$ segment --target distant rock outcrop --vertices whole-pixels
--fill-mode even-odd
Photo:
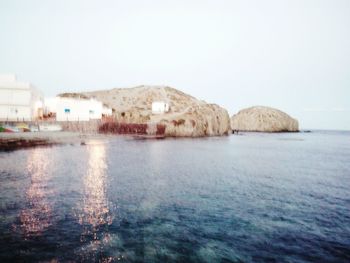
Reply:
[[[245,131],[268,132],[297,132],[299,128],[298,127],[298,120],[294,119],[287,114],[279,110],[273,108],[261,106],[255,106],[253,107],[247,108],[240,111],[236,114],[232,116],[231,121],[231,127],[233,131]]]
[[[195,137],[224,135],[230,133],[230,118],[227,110],[215,104],[209,104],[203,101],[198,100],[193,97],[173,88],[162,86],[139,86],[132,88],[119,88],[108,90],[97,91],[84,93],[84,95],[95,98],[108,105],[114,110],[114,116],[117,121],[137,124],[152,123],[161,124],[166,125],[165,136],[184,137]],[[152,103],[158,101],[169,104],[169,111],[162,114],[152,114]]]

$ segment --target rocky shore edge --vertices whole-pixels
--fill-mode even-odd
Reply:
[[[27,148],[33,147],[44,146],[48,146],[70,144],[74,145],[79,144],[85,144],[86,139],[91,139],[96,138],[105,137],[105,135],[93,134],[84,134],[76,132],[21,132],[17,133],[0,133],[0,151],[9,151]]]
[[[25,148],[40,146],[48,146],[56,144],[47,140],[37,138],[31,139],[17,138],[13,138],[5,139],[1,138],[0,141],[0,151],[8,151]]]

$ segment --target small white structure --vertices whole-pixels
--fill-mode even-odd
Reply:
[[[105,105],[103,105],[102,111],[102,115],[105,116],[111,116],[113,112],[111,111],[113,110]]]
[[[16,77],[13,73],[8,75],[0,75],[0,120],[5,121],[32,121],[42,117],[43,98],[40,92],[31,85],[30,83],[20,82],[16,80]]]
[[[169,104],[165,102],[161,101],[156,101],[152,103],[152,113],[155,114],[163,114],[169,111]]]
[[[64,97],[56,97],[54,98],[49,98],[45,99],[45,113],[56,113],[56,121],[88,121],[96,119],[102,119],[103,115],[112,115],[112,110],[107,108],[103,106],[102,102],[98,101],[94,99],[78,98]]]

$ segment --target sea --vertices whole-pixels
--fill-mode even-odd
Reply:
[[[266,134],[262,133],[241,133],[229,136],[191,139],[172,138],[159,140],[145,140],[120,136],[86,140],[84,145],[79,144],[33,148],[0,153],[0,262],[350,262],[350,132],[330,131],[312,131],[310,132]]]

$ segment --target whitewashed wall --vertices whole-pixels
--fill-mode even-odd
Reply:
[[[37,119],[38,108],[42,104],[40,104],[42,97],[39,91],[34,88],[28,83],[18,82],[14,75],[0,75],[0,120],[5,121],[29,121]]]
[[[169,111],[169,104],[165,102],[157,101],[152,103],[152,113],[155,114],[162,114]]]
[[[107,107],[103,106],[102,110],[102,114],[106,116],[111,116],[112,114],[112,109]]]
[[[95,100],[90,100],[89,103],[89,113],[90,119],[101,119],[102,117],[103,107],[102,102]]]
[[[31,121],[32,119],[31,112],[31,108],[27,106],[20,106],[10,107],[7,105],[0,105],[0,120],[5,121]]]
[[[69,98],[57,98],[55,107],[56,113],[56,121],[87,121],[95,119],[102,119],[102,103],[98,101],[94,100],[89,100]]]

